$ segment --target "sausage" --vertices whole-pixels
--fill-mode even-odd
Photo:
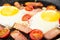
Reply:
[[[14,4],[15,8],[16,6],[19,10],[21,6],[19,3],[20,2],[15,2]]]
[[[23,34],[16,30],[10,33],[12,34],[10,34],[12,37],[13,38],[16,40],[28,40]]]
[[[45,38],[50,40],[51,39],[57,36],[58,35],[59,35],[60,30],[56,28],[53,29],[44,34],[44,36]]]
[[[56,8],[56,6],[52,5],[48,5],[47,8],[47,10],[55,10]]]
[[[60,18],[59,20],[59,25],[60,23]]]
[[[24,9],[24,8],[23,4],[18,3],[20,2],[15,2],[14,5],[16,7],[19,9]]]
[[[29,5],[36,6],[42,6],[44,5],[40,2],[26,2],[25,5]]]
[[[28,27],[28,26],[23,24],[15,23],[14,26],[14,28],[19,30],[27,34],[32,30],[32,29]]]

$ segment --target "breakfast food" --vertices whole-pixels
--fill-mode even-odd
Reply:
[[[55,37],[60,33],[60,28],[56,28],[56,25],[58,25],[59,24],[59,17],[60,17],[60,14],[59,14],[60,12],[58,12],[58,10],[56,9],[56,6],[53,5],[49,5],[46,7],[46,4],[45,7],[43,7],[44,5],[42,3],[44,2],[41,3],[41,2],[26,2],[25,5],[24,4],[21,5],[19,2],[14,2],[14,6],[9,6],[8,4],[7,6],[0,7],[1,9],[0,9],[0,24],[1,24],[8,27],[7,28],[10,28],[8,30],[10,29],[11,30],[11,32],[10,34],[9,37],[7,37],[7,39],[3,39],[4,37],[8,36],[9,33],[8,31],[4,32],[5,30],[7,30],[7,29],[4,29],[4,27],[0,26],[0,33],[1,33],[0,35],[3,35],[1,36],[2,40],[11,40],[13,38],[14,40],[44,40],[44,38],[43,37],[45,37],[47,40],[53,39]],[[56,28],[56,29],[53,29],[53,28]],[[10,36],[11,36],[11,39],[10,39]],[[23,8],[22,10],[21,8]],[[35,7],[37,7],[35,8]],[[26,35],[24,36],[24,35]],[[25,22],[26,22],[26,23]],[[2,32],[3,32],[3,33]],[[55,34],[54,34],[55,33]],[[54,34],[54,35],[53,35]],[[26,36],[26,37],[25,37]],[[28,38],[28,39],[27,39]]]
[[[5,26],[4,26],[0,24],[0,30],[3,30]]]
[[[44,36],[46,39],[52,39],[58,35],[59,35],[60,31],[59,29],[55,28],[45,33]]]
[[[42,6],[44,5],[40,2],[26,2],[25,5],[29,5],[36,6]]]
[[[0,38],[7,38],[9,36],[10,32],[10,30],[6,28],[2,29],[4,30],[0,30]]]
[[[31,31],[30,34],[30,38],[33,40],[41,40],[43,37],[43,32],[41,30],[35,29]]]
[[[59,18],[59,12],[50,10],[48,10],[46,11],[41,14],[41,18],[46,21],[53,22],[58,20]]]
[[[15,31],[11,32],[11,34],[10,34],[14,39],[15,40],[28,40],[24,35],[17,30],[13,30]]]
[[[19,9],[13,6],[3,6],[1,9],[0,17],[1,21],[0,19],[0,24],[5,25],[3,26],[8,26],[12,27],[15,22],[20,19],[22,11],[21,13],[19,10]]]
[[[32,16],[33,16],[39,12],[43,11],[41,10],[43,9],[38,8],[36,9],[35,9],[32,11],[30,12],[29,10],[27,14],[31,15]]]
[[[17,14],[18,10],[16,7],[10,6],[6,6],[2,8],[1,11],[1,15],[6,16],[12,16],[16,14]]]
[[[22,21],[27,21],[32,17],[30,16],[32,15],[26,14],[22,17]]]
[[[27,5],[25,8],[26,11],[32,11],[34,9],[32,5]]]
[[[57,11],[53,10],[44,10],[40,12],[39,12],[30,19],[29,22],[30,28],[35,29],[43,30],[41,31],[44,33],[45,33],[52,29],[58,24],[59,24],[58,19],[59,21],[59,13]]]
[[[14,28],[19,30],[27,34],[32,30],[32,29],[28,27],[28,25],[21,24],[17,23],[15,23],[14,26]]]
[[[8,3],[4,3],[3,6],[10,6],[12,5]]]
[[[56,6],[52,5],[48,5],[47,8],[47,10],[55,10],[56,8]]]
[[[19,9],[21,8],[21,6],[19,2],[15,2],[14,5],[16,7]]]
[[[60,18],[59,20],[59,25],[60,23]]]

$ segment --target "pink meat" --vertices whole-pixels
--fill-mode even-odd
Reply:
[[[0,26],[0,30],[4,29],[4,28],[1,24]]]
[[[32,29],[27,26],[23,24],[15,23],[14,28],[15,28],[27,34],[32,30]]]
[[[42,11],[42,9],[38,8],[36,9],[35,9],[32,11],[30,13],[30,11],[26,14],[29,14],[33,16],[37,13]]]
[[[11,33],[12,38],[14,38],[16,40],[28,40],[23,34],[16,30],[12,32]]]

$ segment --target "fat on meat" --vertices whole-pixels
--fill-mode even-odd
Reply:
[[[22,33],[17,30],[14,31],[10,33],[12,34],[9,34],[13,37],[11,38],[14,38],[14,40],[28,40]]]
[[[29,27],[28,26],[28,25],[16,23],[14,24],[14,28],[19,30],[27,34],[31,31],[33,30]]]

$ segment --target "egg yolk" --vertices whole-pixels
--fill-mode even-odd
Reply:
[[[49,22],[54,22],[58,20],[59,18],[59,14],[60,16],[59,12],[55,11],[46,11],[42,13],[41,16],[42,19]]]
[[[60,18],[60,11],[59,13],[59,20]]]
[[[19,11],[16,7],[10,6],[6,6],[2,8],[1,11],[1,15],[6,16],[12,16],[16,14],[17,14],[18,10]]]
[[[0,9],[0,13],[1,15],[1,11]]]

